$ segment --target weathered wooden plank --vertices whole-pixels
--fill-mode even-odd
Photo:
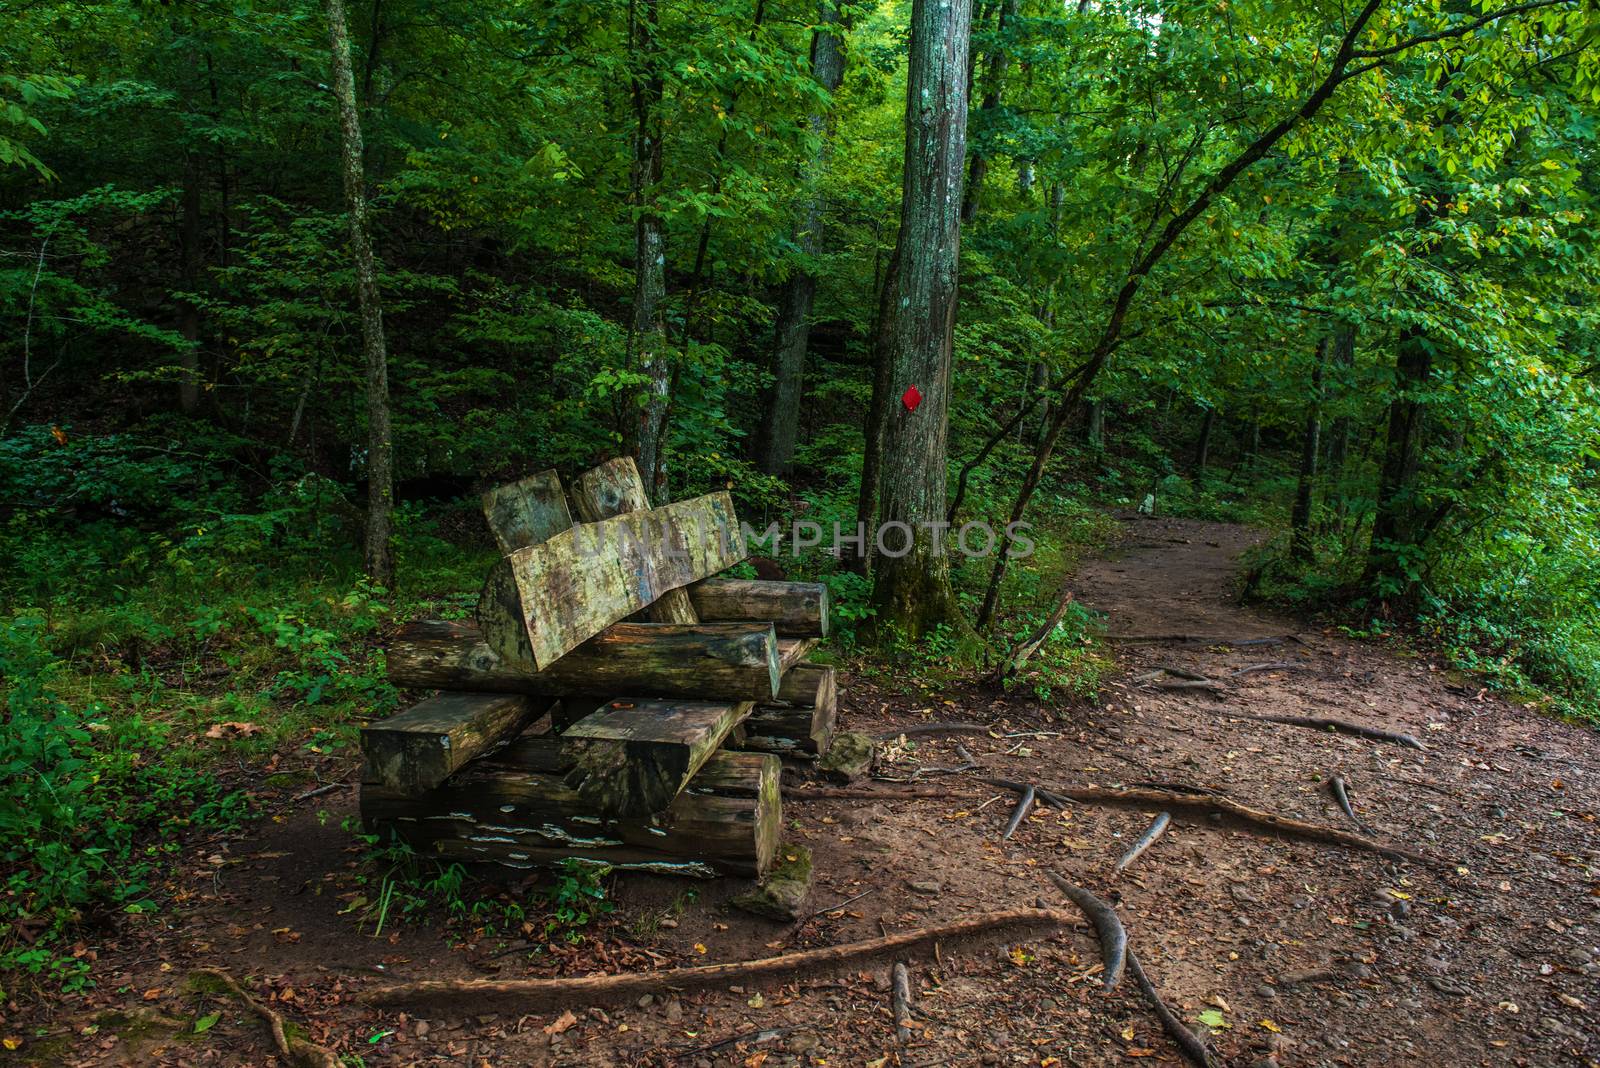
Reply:
[[[638,817],[665,810],[753,707],[752,701],[723,702],[619,699],[563,731],[562,745],[574,768],[568,775],[587,805],[606,817]]]
[[[777,701],[793,706],[835,707],[837,698],[836,670],[832,666],[807,662],[802,662],[785,672],[781,678]]]
[[[543,669],[594,635],[654,601],[664,592],[712,575],[744,559],[745,549],[729,495],[723,492],[646,511],[622,514],[597,523],[577,525],[543,542],[511,552],[492,569],[479,602],[478,617],[486,642],[504,662]]]
[[[801,663],[804,659],[815,647],[819,639],[811,638],[782,638],[777,640],[777,650],[779,659],[780,675],[786,673]]]
[[[429,791],[477,756],[483,755],[506,738],[513,737],[544,711],[550,701],[519,694],[483,693],[441,693],[385,720],[361,728],[361,745],[369,775],[402,793],[417,794]]]
[[[741,579],[714,577],[688,586],[688,597],[701,621],[763,620],[773,622],[780,636],[825,638],[828,632],[829,596],[827,585],[816,583]]]
[[[713,700],[770,700],[777,692],[779,678],[793,652],[777,639],[770,624],[757,622],[692,625],[616,623],[540,672],[507,666],[482,639],[480,627],[469,621],[418,621],[403,628],[386,649],[389,679],[403,687],[564,695],[578,692],[686,697]]]
[[[581,521],[592,523],[630,512],[647,511],[651,507],[644,483],[633,456],[622,456],[598,465],[574,479],[570,490],[573,507]],[[682,588],[664,591],[656,601],[644,609],[645,618],[653,622],[691,624],[701,621]]]
[[[769,704],[759,704],[742,724],[743,736],[736,742],[726,743],[732,748],[785,755],[817,754],[826,751],[836,728],[837,718],[837,691],[834,668],[823,665],[801,663],[784,675],[777,700]]]
[[[607,820],[597,817],[561,775],[565,767],[560,746],[543,737],[520,739],[487,759],[478,761],[438,789],[420,798],[408,797],[380,783],[365,783],[361,795],[362,818],[370,831],[395,834],[416,849],[454,859],[523,868],[581,859],[632,869],[705,876],[719,872],[754,876],[765,872],[772,862],[782,828],[778,760],[762,754],[717,753],[710,759],[688,789],[660,816],[629,820]]]
[[[482,495],[482,510],[502,555],[543,542],[572,526],[572,520],[559,478],[554,470],[547,470],[489,490]]]

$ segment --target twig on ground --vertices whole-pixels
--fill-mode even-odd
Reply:
[[[323,795],[348,786],[348,782],[333,782],[301,793],[292,799],[297,802]]]
[[[1037,790],[1034,786],[1029,785],[1023,790],[1021,798],[1010,818],[1002,836],[1002,840],[1009,840],[1023,820],[1031,810],[1035,802]]]
[[[893,966],[891,977],[892,999],[892,1010],[896,1027],[897,1042],[904,1045],[910,1041],[912,1034],[911,996],[908,970],[904,962],[897,962]]]
[[[207,967],[195,969],[192,974],[209,978],[219,983],[267,1023],[279,1053],[288,1063],[316,1068],[341,1068],[342,1061],[331,1051],[308,1040],[288,1034],[285,1017],[247,992],[227,971]]]
[[[1068,899],[1073,902],[1093,924],[1099,937],[1105,969],[1100,979],[1107,994],[1119,983],[1123,969],[1127,948],[1126,932],[1119,918],[1111,907],[1093,894],[1076,886],[1054,871],[1046,871],[1046,875]]]
[[[1290,715],[1233,713],[1240,718],[1283,724],[1333,732],[1403,745],[1418,750],[1425,750],[1423,744],[1415,737],[1409,734],[1385,730],[1331,718],[1296,716]]]
[[[1359,818],[1354,811],[1348,795],[1346,784],[1340,776],[1334,775],[1328,781],[1328,786],[1334,798],[1343,812],[1357,829],[1369,836],[1373,836],[1373,832]]]
[[[1188,1060],[1199,1068],[1211,1068],[1214,1063],[1203,1041],[1179,1019],[1166,1005],[1145,972],[1134,950],[1130,948],[1126,951],[1127,966],[1136,983],[1166,1032],[1174,1041]]]
[[[818,910],[811,912],[811,918],[822,916],[837,911],[854,902],[876,891],[879,887],[872,887],[825,909]]]
[[[544,1004],[589,1005],[601,1000],[635,998],[644,993],[720,985],[778,975],[790,981],[802,970],[819,969],[937,941],[973,936],[1008,927],[1057,927],[1071,924],[1075,918],[1069,911],[1050,909],[1015,909],[974,914],[942,925],[891,934],[884,937],[748,961],[619,974],[557,978],[498,980],[425,980],[365,990],[359,1000],[372,1005],[426,1003],[442,1008],[447,1005],[468,1013],[495,1011],[491,1006],[508,1006],[527,1013]]]
[[[938,723],[916,724],[881,732],[874,736],[875,740],[882,741],[892,740],[903,735],[908,736],[937,733],[967,733],[990,734],[993,728],[981,724],[966,722],[940,722]]]
[[[1113,873],[1121,873],[1129,866],[1164,834],[1171,822],[1170,812],[1162,811],[1155,818],[1147,830],[1117,862],[1113,869]]]

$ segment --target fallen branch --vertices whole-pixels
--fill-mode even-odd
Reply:
[[[316,1068],[341,1068],[342,1060],[329,1050],[297,1036],[290,1036],[283,1016],[257,999],[243,988],[228,972],[214,968],[197,968],[191,975],[207,977],[223,985],[230,993],[253,1011],[267,1023],[279,1053],[288,1063]]]
[[[1397,859],[1403,859],[1434,866],[1442,866],[1445,862],[1418,852],[1376,841],[1343,831],[1251,808],[1222,795],[1191,795],[1148,789],[1113,789],[1084,787],[1080,788],[1057,788],[1056,793],[1073,801],[1129,805],[1146,809],[1188,810],[1225,815],[1294,838],[1340,845]]]
[[[1121,873],[1129,866],[1164,834],[1171,822],[1170,812],[1162,811],[1155,818],[1148,829],[1118,861],[1113,868],[1113,873]]]
[[[974,914],[947,924],[892,934],[883,937],[748,961],[606,975],[559,978],[496,980],[426,980],[365,990],[359,999],[366,1004],[383,1006],[426,1002],[437,1007],[450,1005],[465,1013],[496,1011],[497,1006],[528,1014],[547,1004],[592,1005],[601,1000],[636,998],[644,993],[722,985],[777,975],[790,982],[802,970],[819,969],[933,942],[972,936],[1007,927],[1058,927],[1074,923],[1075,915],[1059,909],[1015,909]]]
[[[1212,692],[1220,692],[1223,688],[1221,684],[1209,679],[1201,679],[1195,680],[1185,679],[1176,682],[1156,683],[1152,684],[1149,688],[1161,690],[1204,690]]]
[[[908,971],[904,962],[895,962],[891,974],[892,1010],[896,1028],[897,1041],[902,1045],[910,1041],[912,1033],[911,997]]]
[[[1046,875],[1084,914],[1096,929],[1101,945],[1104,968],[1101,977],[1103,987],[1108,994],[1120,982],[1127,950],[1126,932],[1118,916],[1110,906],[1091,893],[1078,887],[1064,879],[1059,873],[1047,870]]]
[[[1028,659],[1038,651],[1049,638],[1065,614],[1074,597],[1070,589],[1063,587],[1055,607],[1043,623],[1026,637],[1021,643],[984,678],[985,683],[996,686],[1002,685],[1009,677],[1017,673]]]
[[[1324,730],[1403,745],[1419,750],[1426,749],[1417,738],[1409,734],[1389,731],[1331,718],[1265,714],[1259,715],[1238,713],[1239,718],[1297,726],[1319,730]]]
[[[1355,826],[1363,833],[1369,836],[1373,836],[1373,832],[1358,818],[1354,811],[1348,795],[1346,785],[1340,776],[1336,775],[1327,780],[1329,788],[1340,808]]]
[[[1030,785],[1023,790],[1021,798],[1014,810],[1002,836],[1002,840],[1009,840],[1025,817],[1032,808],[1036,798],[1037,788]]]
[[[1130,680],[1133,684],[1140,684],[1152,681],[1166,674],[1182,679],[1194,681],[1211,681],[1205,675],[1182,668],[1169,665],[1161,665]]]
[[[1166,1005],[1145,972],[1135,952],[1130,947],[1126,952],[1127,965],[1139,988],[1167,1033],[1171,1037],[1187,1059],[1198,1068],[1212,1068],[1213,1062],[1203,1041],[1174,1014]]]
[[[1009,789],[1021,795],[1031,790],[1040,799],[1060,810],[1066,810],[1070,803],[1068,799],[1056,793],[1039,786],[1000,778],[988,777],[980,777],[979,781],[983,783]]]
[[[323,795],[346,787],[350,784],[344,782],[327,783],[320,787],[305,791],[295,796],[293,800],[297,802]]]
[[[1296,662],[1284,661],[1277,661],[1248,665],[1231,672],[1228,677],[1235,678],[1249,674],[1267,671],[1282,670],[1294,670],[1305,666]]]
[[[970,733],[989,734],[993,728],[982,724],[962,722],[942,722],[908,726],[879,733],[874,738],[879,741],[891,740],[901,736],[907,736],[938,733]]]

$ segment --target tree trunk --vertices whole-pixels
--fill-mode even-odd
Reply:
[[[1410,489],[1422,438],[1423,402],[1420,395],[1431,377],[1432,346],[1420,330],[1413,328],[1403,334],[1398,345],[1395,370],[1395,393],[1390,403],[1385,451],[1380,474],[1371,540],[1363,581],[1367,585],[1397,570],[1404,547],[1410,544],[1412,531]]]
[[[1098,453],[1104,450],[1104,402],[1100,400],[1089,400],[1087,404],[1085,432],[1085,442],[1090,449]]]
[[[869,572],[872,552],[870,532],[875,528],[878,512],[884,437],[887,415],[892,399],[889,395],[894,381],[889,332],[893,319],[893,306],[898,288],[901,249],[897,241],[882,283],[871,342],[873,374],[873,387],[864,429],[863,464],[858,496],[857,517],[859,527],[869,532],[866,543],[857,546],[848,561],[850,568],[863,576]]]
[[[821,236],[825,204],[819,183],[827,161],[830,124],[825,114],[812,114],[808,121],[817,145],[806,177],[811,186],[803,208],[796,243],[805,260],[787,278],[780,297],[775,332],[774,382],[769,397],[759,462],[763,472],[775,475],[787,474],[793,462],[812,307],[816,289],[815,260],[822,250]],[[841,40],[828,27],[839,22],[838,8],[832,0],[824,0],[820,14],[821,25],[813,35],[811,55],[812,78],[831,94],[842,82],[844,60]]]
[[[333,88],[341,123],[343,181],[348,212],[351,250],[355,265],[364,357],[368,439],[367,472],[369,485],[365,545],[366,570],[375,582],[390,587],[394,578],[391,544],[393,497],[392,450],[387,359],[381,306],[368,227],[364,182],[362,136],[356,105],[348,35],[343,0],[326,0],[331,52]]]
[[[980,137],[990,132],[999,109],[1010,57],[1008,45],[1003,39],[1009,24],[1016,19],[1020,0],[1005,0],[998,16],[997,32],[1000,38],[989,56],[988,82],[978,118],[978,132]],[[981,145],[973,150],[970,161],[968,179],[964,188],[961,215],[962,221],[969,224],[975,221],[980,211],[983,188],[989,167],[984,149]]]
[[[201,173],[198,155],[191,153],[186,157],[182,198],[182,216],[179,234],[182,286],[190,295],[199,290],[202,260]],[[180,332],[187,343],[179,355],[183,374],[178,385],[179,409],[186,415],[192,415],[197,411],[199,402],[199,359],[200,309],[193,296],[180,299]]]
[[[1304,564],[1312,559],[1311,516],[1313,501],[1313,489],[1320,447],[1321,413],[1324,369],[1330,341],[1325,337],[1318,344],[1313,369],[1296,494],[1290,521],[1291,537],[1290,560]]]
[[[904,173],[899,237],[900,279],[890,329],[891,391],[900,396],[914,385],[923,398],[915,407],[893,402],[885,420],[882,490],[885,547],[875,573],[873,601],[877,609],[874,625],[917,637],[941,623],[960,623],[946,559],[940,543],[946,503],[947,430],[960,239],[960,189],[965,158],[966,84],[972,0],[913,0],[910,35]]]
[[[1195,450],[1194,468],[1197,480],[1203,478],[1208,464],[1210,447],[1216,418],[1216,413],[1214,407],[1206,406]]]
[[[664,434],[671,378],[664,312],[665,295],[665,254],[662,220],[655,210],[656,188],[661,179],[663,151],[662,146],[661,107],[664,91],[658,34],[659,0],[631,0],[629,8],[630,48],[634,70],[631,80],[631,94],[636,122],[631,186],[632,202],[637,215],[635,238],[635,294],[630,333],[640,370],[648,379],[636,430],[636,450],[640,471],[656,503],[665,503]]]
[[[1341,524],[1348,509],[1348,501],[1343,485],[1351,437],[1351,419],[1344,408],[1332,421],[1329,438],[1328,474],[1331,480],[1334,511]],[[1345,393],[1350,386],[1349,377],[1354,364],[1354,352],[1357,330],[1353,323],[1341,323],[1336,329],[1333,340],[1332,365],[1335,371],[1334,386],[1336,394]]]

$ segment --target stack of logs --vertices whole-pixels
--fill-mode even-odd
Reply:
[[[744,540],[726,492],[650,509],[635,462],[625,457],[592,469],[564,490],[555,472],[544,472],[484,494],[484,511],[503,556],[486,581],[475,621],[418,621],[404,628],[387,648],[388,676],[401,687],[444,691],[361,732],[365,764],[360,811],[369,830],[452,860],[534,868],[576,858],[617,867],[697,875],[764,875],[777,852],[781,822],[780,759],[825,753],[834,732],[836,700],[833,668],[804,661],[827,629],[828,599],[823,585],[718,577],[745,558]]]

